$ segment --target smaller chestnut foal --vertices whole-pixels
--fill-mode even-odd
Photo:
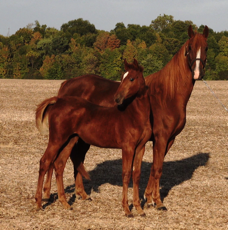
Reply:
[[[150,105],[148,91],[143,75],[143,69],[135,59],[132,65],[128,63],[124,61],[126,73],[122,76],[122,81],[114,97],[115,102],[119,105],[107,108],[93,104],[81,98],[75,97],[62,97],[64,98],[53,97],[45,100],[37,107],[36,116],[37,127],[41,133],[49,130],[49,140],[47,148],[40,161],[39,175],[37,189],[35,197],[36,201],[37,209],[41,209],[42,193],[42,188],[45,174],[53,162],[55,167],[58,192],[58,198],[65,208],[71,208],[67,202],[64,191],[63,178],[63,173],[65,166],[67,160],[75,143],[81,138],[84,142],[97,147],[122,149],[122,169],[123,191],[122,204],[126,216],[132,216],[128,204],[128,186],[132,173],[133,181],[133,204],[140,215],[146,215],[140,206],[139,191],[139,183],[141,171],[141,165],[146,143],[150,138],[152,133],[150,121]],[[87,175],[80,170],[82,164],[78,166],[81,173],[85,176]]]

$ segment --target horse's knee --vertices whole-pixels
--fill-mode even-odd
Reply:
[[[126,171],[128,172],[123,172],[122,175],[123,183],[129,183],[130,181],[131,176],[131,172]]]
[[[46,173],[47,170],[49,169],[50,163],[47,159],[43,159],[43,157],[40,161],[40,165],[39,174]]]
[[[162,172],[162,168],[152,168],[151,173],[152,176],[156,179],[160,179]]]
[[[135,183],[139,183],[140,179],[141,171],[137,170],[134,170],[133,168],[132,178],[133,176],[133,182]]]
[[[62,174],[64,169],[64,165],[63,162],[59,162],[59,163],[54,165],[55,167],[55,171],[56,175],[58,175]]]

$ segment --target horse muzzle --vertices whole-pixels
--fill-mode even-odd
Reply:
[[[116,105],[121,105],[122,104],[124,100],[124,96],[120,94],[118,94],[114,96],[114,101],[118,104]]]

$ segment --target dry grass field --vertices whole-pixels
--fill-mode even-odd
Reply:
[[[161,194],[168,211],[158,211],[152,207],[145,209],[146,217],[139,217],[133,208],[134,218],[125,218],[121,204],[122,190],[121,167],[121,151],[113,149],[102,149],[95,147],[91,147],[86,157],[85,165],[91,176],[91,181],[85,181],[85,189],[90,195],[93,201],[84,201],[74,196],[74,184],[72,163],[68,160],[64,175],[64,184],[67,197],[74,210],[64,210],[57,198],[57,188],[54,176],[52,186],[52,200],[48,203],[43,203],[45,211],[36,211],[34,198],[38,177],[39,161],[46,148],[48,137],[40,135],[35,126],[35,119],[34,112],[38,103],[47,98],[56,94],[62,81],[30,80],[8,80],[0,79],[0,229],[118,229],[228,229],[228,113],[215,99],[202,81],[196,83],[191,97],[187,107],[187,122],[185,128],[177,138],[173,146],[165,158],[163,173],[161,181]],[[140,195],[142,198],[147,182],[152,162],[152,144],[148,142],[143,160],[140,187]],[[228,107],[228,81],[209,81],[208,83],[223,103]],[[130,184],[129,193],[129,204],[132,204],[132,184]]]

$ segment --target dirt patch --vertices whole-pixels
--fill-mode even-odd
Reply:
[[[74,210],[64,210],[57,198],[57,189],[54,176],[52,183],[52,201],[44,205],[44,211],[35,211],[35,201],[34,197],[37,185],[39,161],[46,147],[48,138],[40,135],[35,126],[35,118],[34,113],[36,106],[44,99],[56,95],[62,81],[28,80],[6,80],[0,79],[0,229],[146,229],[228,229],[228,144],[227,140],[228,128],[228,114],[210,93],[203,82],[197,82],[195,86],[187,108],[187,123],[185,128],[176,139],[175,143],[165,158],[163,173],[161,181],[161,194],[168,211],[158,211],[153,208],[145,209],[146,217],[139,217],[133,209],[135,216],[129,219],[125,217],[121,205],[122,190],[121,171],[121,150],[116,150],[91,147],[86,157],[85,165],[91,176],[92,181],[85,181],[85,189],[90,195],[93,201],[85,201],[75,198],[74,190],[73,168],[69,159],[64,174],[64,183],[67,197]],[[140,187],[140,196],[142,197],[146,187],[152,161],[152,144],[148,142],[143,160]],[[228,107],[228,81],[209,81],[208,83],[214,90],[221,101]],[[132,204],[132,183],[129,189],[129,204]]]

